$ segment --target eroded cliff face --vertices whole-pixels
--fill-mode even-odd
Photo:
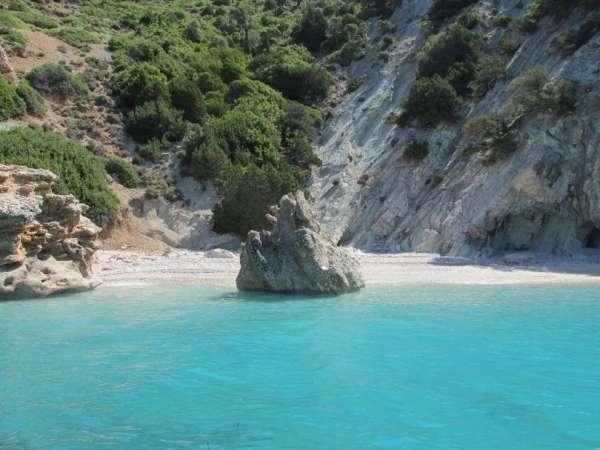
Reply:
[[[99,283],[92,279],[92,260],[97,249],[96,238],[101,229],[84,215],[88,208],[70,195],[52,194],[52,185],[57,177],[52,172],[19,166],[0,165],[0,299],[16,297],[42,297],[61,292],[91,289]]]
[[[481,101],[467,102],[459,123],[431,128],[399,127],[389,123],[388,116],[401,110],[401,101],[407,97],[417,70],[416,54],[422,46],[421,20],[430,7],[430,1],[405,0],[390,19],[397,27],[388,62],[377,67],[375,52],[351,67],[349,78],[368,77],[358,90],[344,97],[338,105],[319,142],[319,154],[324,164],[315,174],[312,190],[323,229],[337,241],[370,251],[415,251],[470,256],[482,256],[522,250],[567,254],[578,252],[587,247],[600,247],[600,74],[600,35],[596,35],[570,56],[557,50],[554,42],[558,33],[583,21],[583,13],[574,10],[570,18],[557,23],[550,18],[543,19],[535,33],[518,36],[523,42],[507,65],[505,79],[497,82]],[[576,112],[560,117],[547,114],[528,115],[520,121],[516,136],[517,150],[509,157],[488,167],[477,154],[467,159],[461,130],[467,118],[498,113],[509,98],[508,86],[515,77],[540,64],[545,65],[554,78],[569,78],[579,83]],[[517,18],[525,12],[517,0],[500,0],[496,2],[480,1],[475,8],[484,19],[499,15]],[[426,159],[417,163],[402,158],[402,150],[413,139],[427,139],[430,151]],[[487,37],[486,46],[496,46],[502,36],[516,33],[508,28],[490,27],[477,30]],[[373,22],[369,38],[376,40],[379,31]]]

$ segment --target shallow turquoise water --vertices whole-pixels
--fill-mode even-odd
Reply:
[[[308,298],[230,293],[196,286],[97,290],[93,293],[41,301],[0,303],[0,449],[147,449],[182,448],[217,449],[595,449],[600,448],[600,287],[409,287],[368,289],[358,294],[337,298]]]

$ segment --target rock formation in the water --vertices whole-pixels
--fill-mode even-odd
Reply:
[[[91,263],[97,247],[96,238],[101,229],[83,215],[89,208],[70,195],[57,195],[52,193],[52,185],[57,177],[50,171],[17,166],[0,165],[0,299],[32,297],[43,297],[57,293],[91,289],[100,284],[91,278]]]
[[[320,235],[320,228],[311,211],[301,191],[295,197],[287,195],[280,200],[279,207],[273,206],[272,211],[274,215],[269,217],[274,226],[273,231],[250,231],[241,255],[241,269],[237,279],[237,285],[240,290],[258,291],[319,293],[336,294],[355,291],[363,287],[364,283],[358,270],[358,263],[346,250],[338,247]]]

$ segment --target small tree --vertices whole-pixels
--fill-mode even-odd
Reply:
[[[457,109],[461,105],[462,101],[454,89],[448,81],[438,75],[428,78],[418,78],[412,86],[409,96],[404,105],[405,111],[400,118],[400,125],[404,124],[410,120],[415,119],[424,124],[436,124],[443,121],[453,121],[456,116]]]

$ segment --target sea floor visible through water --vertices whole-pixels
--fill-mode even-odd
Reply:
[[[188,284],[178,286],[113,287],[89,293],[39,300],[0,303],[0,449],[11,449],[273,449],[474,449],[600,449],[600,290],[597,285],[474,286],[446,285],[379,286],[341,297],[312,297],[238,293],[230,289]]]

